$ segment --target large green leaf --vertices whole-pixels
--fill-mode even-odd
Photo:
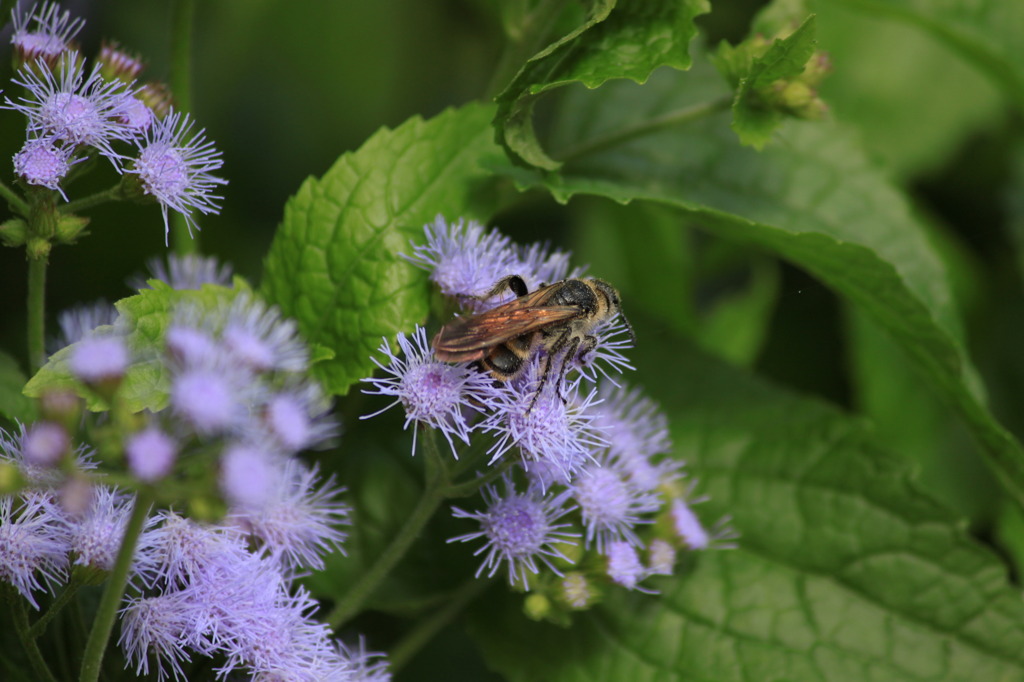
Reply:
[[[863,423],[817,401],[793,395],[671,342],[665,344],[666,368],[651,390],[671,414],[677,455],[688,461],[712,499],[700,508],[705,519],[728,512],[741,536],[738,549],[696,555],[694,569],[656,583],[661,597],[618,593],[565,629],[526,620],[515,597],[504,607],[477,614],[473,630],[490,663],[510,680],[595,681],[789,680],[802,682],[1024,680],[1024,603],[996,555],[970,538],[956,518],[923,493],[908,476],[908,463],[877,448]]]
[[[688,75],[665,71],[642,88],[625,82],[610,84],[595,92],[574,92],[560,118],[575,124],[560,126],[554,146],[567,149],[571,162],[561,174],[531,175],[518,171],[523,181],[545,186],[563,200],[577,193],[600,195],[624,202],[642,198],[672,205],[706,229],[729,238],[763,247],[806,269],[870,315],[901,346],[927,378],[934,391],[959,409],[1003,482],[1020,503],[1024,504],[1024,452],[1017,441],[987,412],[982,388],[964,350],[961,326],[942,263],[917,222],[906,198],[868,161],[852,135],[836,124],[789,122],[780,129],[780,143],[759,154],[734,144],[726,115],[693,116],[727,95],[724,86],[702,69]],[[670,126],[674,118],[686,123]]]
[[[538,143],[533,126],[533,108],[538,97],[547,91],[576,81],[594,89],[610,79],[626,78],[643,83],[659,65],[686,70],[691,62],[687,47],[697,31],[692,19],[709,10],[708,0],[653,0],[618,4],[613,0],[597,0],[592,2],[586,17],[573,29],[530,58],[497,99],[499,107],[495,121],[499,138],[511,152],[527,163],[542,168],[554,169],[559,165],[547,155]]]
[[[373,372],[371,358],[382,337],[409,330],[427,315],[428,302],[425,275],[397,255],[411,252],[410,241],[423,241],[423,226],[439,215],[449,219],[489,217],[497,200],[488,188],[493,176],[483,166],[503,157],[492,138],[493,106],[471,105],[457,110],[449,110],[428,121],[416,117],[393,130],[383,129],[371,137],[358,151],[344,154],[321,178],[309,178],[286,205],[284,218],[266,259],[263,289],[269,299],[297,320],[305,339],[332,348],[335,358],[316,366],[327,390],[344,395],[351,384]]]

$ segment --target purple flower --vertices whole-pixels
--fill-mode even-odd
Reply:
[[[222,167],[221,155],[205,137],[205,130],[193,132],[193,123],[188,115],[173,111],[165,117],[153,124],[146,132],[133,166],[126,171],[138,176],[144,192],[152,196],[160,203],[165,223],[165,238],[169,234],[168,209],[172,209],[184,215],[190,230],[195,224],[192,213],[198,211],[204,214],[219,213],[222,196],[212,193],[218,185],[226,185],[227,181],[211,174]]]
[[[735,540],[739,537],[738,533],[729,526],[729,517],[720,518],[710,529],[706,529],[694,512],[692,506],[708,499],[707,497],[692,498],[688,500],[680,497],[672,501],[670,507],[670,516],[675,531],[678,537],[688,549],[696,550],[715,549],[731,549],[736,547]],[[690,487],[690,493],[697,483],[693,482]]]
[[[293,320],[283,317],[277,307],[269,306],[253,296],[242,294],[237,297],[226,314],[220,337],[230,359],[256,372],[268,372],[272,370],[291,372],[304,372],[309,366],[309,355],[305,342],[299,337],[297,326]]]
[[[164,585],[171,588],[190,585],[207,570],[210,565],[217,561],[241,560],[248,555],[242,538],[236,529],[206,526],[180,516],[170,511],[164,511],[157,514],[154,522],[158,526],[148,534],[147,545],[155,569],[146,586]]]
[[[136,675],[148,675],[150,670],[150,655],[155,656],[157,679],[161,681],[172,675],[174,679],[186,679],[181,664],[191,660],[188,650],[194,644],[201,609],[182,592],[170,592],[162,595],[142,598],[134,597],[128,599],[126,606],[120,611],[121,621],[118,645],[122,647],[129,665],[134,663]]]
[[[329,627],[311,620],[310,615],[318,606],[303,587],[290,594],[288,582],[272,561],[254,554],[240,558],[229,557],[211,564],[187,591],[189,600],[202,607],[197,629],[200,634],[196,646],[204,654],[221,653],[226,661],[217,669],[220,676],[227,676],[237,669],[246,668],[256,677],[266,675],[265,679],[327,679],[315,676],[318,665],[334,656]]]
[[[262,423],[270,439],[285,452],[295,452],[322,444],[337,433],[338,427],[330,414],[330,404],[316,384],[304,384],[290,388],[271,396],[263,407],[263,416]]]
[[[711,537],[689,505],[682,498],[673,500],[670,508],[670,512],[674,527],[678,536],[685,544],[689,548],[697,550],[706,549],[710,545]]]
[[[116,308],[112,305],[101,300],[91,304],[84,304],[62,311],[58,316],[58,324],[62,333],[52,342],[53,352],[82,340],[99,326],[114,324],[118,316]]]
[[[574,539],[579,536],[561,529],[570,527],[569,523],[555,523],[572,509],[566,503],[568,498],[565,492],[558,495],[544,495],[538,486],[532,486],[524,493],[517,493],[509,475],[503,477],[504,493],[499,493],[494,486],[486,485],[482,493],[487,505],[486,512],[469,512],[453,507],[453,515],[457,518],[473,519],[479,522],[481,530],[449,539],[449,542],[467,541],[484,538],[486,543],[474,553],[475,557],[487,551],[485,559],[475,574],[479,576],[486,568],[488,577],[492,577],[504,562],[507,566],[510,585],[520,584],[528,589],[528,573],[539,574],[538,559],[557,575],[562,575],[551,559],[570,560],[557,549],[556,543],[575,544]]]
[[[258,388],[245,373],[227,363],[222,362],[184,369],[173,377],[170,392],[170,404],[175,413],[198,433],[204,435],[224,434],[240,430],[247,422],[249,415],[249,406]]]
[[[538,395],[541,379],[541,362],[535,357],[523,377],[500,388],[493,402],[492,412],[480,428],[496,435],[496,441],[488,451],[492,464],[514,446],[520,449],[524,467],[544,488],[553,483],[568,484],[576,471],[602,447],[606,444],[597,430],[593,428],[591,408],[596,398],[596,391],[591,391],[584,397],[579,397],[579,381],[570,382],[561,396],[555,377],[550,375],[542,392]]]
[[[295,459],[289,459],[279,474],[278,483],[265,499],[254,505],[238,504],[231,511],[231,520],[260,540],[264,548],[273,559],[279,560],[289,567],[323,569],[323,556],[329,551],[340,550],[346,535],[339,527],[349,523],[350,507],[336,498],[344,490],[335,486],[333,477],[320,484],[316,469],[308,469]]]
[[[12,10],[12,19],[14,28],[11,41],[22,62],[34,62],[39,58],[51,63],[68,48],[70,42],[84,26],[84,20],[80,18],[72,19],[68,11],[61,12],[58,3],[45,2],[40,6],[34,5],[26,12],[22,13]],[[32,22],[36,23],[33,29],[29,27]]]
[[[390,682],[391,676],[387,669],[388,663],[383,654],[366,650],[364,642],[361,637],[358,646],[350,647],[338,640],[334,642],[336,662],[343,666],[342,671],[349,673],[353,682]],[[325,679],[338,679],[338,674],[325,676]]]
[[[220,487],[226,500],[234,505],[252,506],[261,507],[273,493],[275,483],[281,476],[281,465],[276,459],[259,447],[247,444],[236,443],[228,446],[220,457]]]
[[[406,411],[405,428],[414,423],[413,454],[416,446],[416,432],[420,423],[441,431],[457,458],[453,436],[468,444],[470,432],[475,428],[467,419],[470,410],[480,412],[490,409],[496,390],[490,377],[464,364],[447,364],[434,359],[424,328],[418,326],[411,338],[400,332],[396,338],[403,358],[395,354],[388,340],[384,339],[378,351],[386,356],[387,364],[383,364],[374,357],[373,362],[392,377],[363,379],[373,385],[373,390],[363,389],[367,394],[395,396],[396,400],[380,410],[362,418],[374,417],[400,403]]]
[[[124,535],[124,531],[131,513],[134,502],[133,498],[107,486],[97,486],[91,490],[91,502],[85,514],[72,517],[70,526],[71,540],[71,548],[75,555],[74,564],[93,567],[105,571],[112,569]]]
[[[66,579],[69,545],[67,525],[44,495],[30,495],[16,503],[11,496],[0,497],[0,579],[10,584],[35,608],[39,608],[33,592],[44,589],[43,582],[51,590]]]
[[[565,279],[581,277],[587,268],[575,268],[570,273],[569,262],[572,254],[557,249],[552,251],[547,243],[534,243],[526,247],[520,246],[516,247],[515,254],[516,261],[513,269],[509,274],[515,273],[523,277],[529,290],[532,291],[543,285],[551,284]]]
[[[155,124],[156,117],[152,110],[141,100],[133,94],[127,92],[120,95],[118,121],[136,134],[143,134]]]
[[[177,320],[169,327],[165,337],[165,344],[172,363],[178,367],[207,366],[217,363],[221,359],[222,351],[209,331],[195,326],[196,322],[187,320]]]
[[[50,138],[30,138],[13,158],[14,172],[28,184],[44,187],[59,192],[66,202],[67,197],[60,184],[69,171],[72,164],[73,148],[57,144]]]
[[[500,279],[517,272],[518,259],[510,240],[495,230],[487,230],[477,222],[460,220],[455,223],[447,223],[442,216],[438,216],[433,223],[424,226],[427,243],[423,245],[413,245],[413,255],[404,257],[414,264],[430,272],[430,279],[439,285],[442,293],[458,298],[477,311],[482,310],[482,302],[474,298],[487,294]]]
[[[130,362],[129,353],[124,341],[120,336],[104,335],[88,336],[77,343],[72,350],[68,362],[71,372],[80,380],[88,384],[95,384],[118,380],[123,376]]]
[[[133,475],[141,481],[148,483],[152,483],[166,477],[170,472],[176,460],[178,447],[175,441],[157,427],[153,425],[129,437],[125,444],[125,454],[129,468]]]
[[[218,261],[216,257],[193,254],[180,255],[168,254],[165,260],[161,258],[152,258],[147,261],[147,268],[150,274],[148,278],[134,277],[128,285],[137,290],[148,289],[147,279],[161,280],[176,290],[198,290],[205,284],[213,284],[223,286],[230,286],[233,275],[233,269],[229,264]]]
[[[291,595],[281,586],[273,593],[256,591],[256,598],[249,602],[247,584],[243,579],[240,584],[238,607],[228,620],[228,627],[219,641],[228,661],[218,670],[223,674],[245,666],[256,676],[265,679],[328,679],[315,677],[316,670],[333,655],[329,626],[312,620],[311,615],[319,605],[302,586]]]
[[[606,380],[599,388],[599,394],[603,400],[594,406],[595,424],[608,441],[610,457],[625,474],[628,481],[640,490],[653,491],[664,482],[676,478],[683,462],[667,458],[656,464],[652,459],[657,455],[669,452],[672,446],[669,436],[667,420],[655,404],[636,389],[632,390],[617,386]]]
[[[32,467],[47,468],[55,467],[70,449],[71,445],[70,437],[64,427],[59,424],[52,422],[40,421],[30,426],[24,433],[21,443],[21,450],[25,463]]]
[[[599,552],[604,553],[612,542],[623,540],[634,546],[640,545],[640,541],[634,530],[634,526],[652,522],[652,518],[644,516],[660,510],[661,501],[657,494],[635,488],[625,478],[623,472],[612,463],[591,464],[577,476],[571,488],[572,495],[579,506],[586,533],[585,538],[587,548],[593,543]]]
[[[631,590],[636,588],[638,583],[647,576],[647,571],[642,564],[635,548],[629,543],[622,541],[615,541],[610,544],[607,550],[608,565],[607,570],[608,576],[615,582]]]
[[[19,431],[15,433],[10,433],[0,428],[0,461],[5,461],[16,465],[28,481],[37,486],[43,487],[59,485],[64,479],[64,474],[61,469],[48,466],[41,466],[30,461],[25,452],[25,441],[28,436],[28,431],[25,426],[19,424]],[[82,472],[96,468],[96,463],[92,458],[94,451],[85,445],[80,445],[72,453],[74,467]]]
[[[29,133],[33,136],[64,142],[73,147],[93,146],[119,170],[121,156],[112,149],[112,142],[133,140],[135,132],[120,122],[124,104],[122,96],[126,91],[125,84],[118,81],[105,82],[96,69],[86,78],[82,58],[75,52],[64,54],[57,64],[58,76],[42,60],[36,63],[37,69],[23,70],[13,82],[26,88],[29,96],[14,102],[6,97],[4,107],[22,112],[29,118]]]

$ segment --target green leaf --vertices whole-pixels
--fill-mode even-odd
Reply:
[[[970,538],[956,518],[929,498],[910,479],[906,463],[876,447],[863,423],[821,403],[775,388],[675,343],[664,344],[666,368],[654,397],[670,412],[677,455],[688,461],[711,500],[697,508],[706,520],[728,513],[741,536],[736,550],[703,552],[690,558],[691,570],[653,583],[659,596],[616,591],[596,610],[578,615],[569,629],[529,621],[521,614],[521,596],[509,596],[505,606],[475,613],[473,633],[491,666],[511,680],[713,680],[720,682],[760,680],[812,682],[866,680],[969,682],[1024,679],[1024,602],[996,555]]]
[[[242,279],[236,277],[233,288],[207,284],[199,290],[176,290],[160,280],[151,280],[147,283],[153,288],[141,290],[139,294],[118,301],[115,305],[119,313],[118,325],[126,331],[125,340],[133,361],[127,370],[118,395],[132,412],[144,410],[158,411],[167,406],[169,383],[165,364],[160,358],[164,348],[164,336],[172,320],[173,311],[180,305],[187,304],[205,312],[214,312],[220,310],[237,296],[251,291]],[[87,408],[93,411],[106,411],[110,405],[81,383],[72,375],[68,361],[77,344],[73,344],[54,354],[25,387],[25,395],[39,397],[48,390],[63,389],[71,390],[86,401]]]
[[[0,414],[7,418],[25,423],[35,420],[37,411],[35,402],[21,393],[27,381],[16,360],[5,352],[0,351]]]
[[[854,308],[847,311],[845,344],[854,395],[854,403],[859,412],[870,418],[877,439],[893,452],[897,452],[915,467],[921,483],[939,500],[978,523],[991,522],[992,501],[998,494],[998,489],[965,428],[953,411],[930,390],[926,380],[907,363],[905,353],[872,321]]]
[[[982,389],[964,349],[961,325],[944,267],[914,216],[905,197],[872,166],[848,131],[835,124],[787,122],[780,130],[782,143],[759,154],[734,144],[724,116],[710,115],[695,120],[694,111],[709,114],[724,95],[722,84],[702,70],[687,76],[665,71],[643,88],[619,82],[591,93],[577,91],[560,116],[577,124],[560,127],[556,146],[576,150],[564,174],[533,175],[531,182],[545,186],[563,201],[578,193],[602,195],[622,202],[643,199],[669,204],[717,235],[764,248],[807,270],[860,308],[893,337],[927,379],[933,391],[959,410],[988,457],[990,464],[1019,503],[1024,503],[1024,450],[985,408]],[[669,126],[674,119],[689,125]]]
[[[286,205],[284,218],[266,259],[263,292],[297,322],[306,340],[330,348],[336,356],[314,366],[327,391],[345,394],[353,383],[373,372],[371,358],[383,337],[410,330],[427,315],[428,299],[425,274],[397,256],[411,251],[410,241],[423,241],[423,225],[439,216],[449,219],[488,217],[496,205],[491,171],[484,169],[504,159],[500,149],[494,144],[490,124],[494,107],[472,104],[457,110],[449,110],[428,121],[415,117],[394,130],[380,129],[358,151],[344,154],[321,178],[309,178]]]
[[[1024,51],[1021,47],[1021,37],[1024,33],[1024,4],[1016,0],[948,0],[937,2],[929,0],[841,0],[841,5],[877,15],[886,15],[908,22],[932,33],[984,70],[1001,84],[1007,95],[1015,100],[1018,108],[1024,107]]]
[[[533,125],[533,108],[539,95],[575,81],[593,89],[611,79],[627,78],[643,83],[658,66],[687,69],[691,62],[687,47],[697,31],[692,19],[710,10],[706,0],[626,2],[619,7],[614,0],[600,0],[593,3],[584,21],[567,34],[532,56],[497,99],[499,107],[495,121],[499,137],[510,152],[527,164],[548,169],[557,168],[559,164],[548,156],[537,140]]]

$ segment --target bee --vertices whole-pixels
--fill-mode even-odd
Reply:
[[[568,279],[543,286],[530,293],[521,275],[511,275],[499,281],[484,299],[502,293],[506,288],[516,295],[515,299],[479,314],[455,319],[440,330],[432,340],[435,356],[444,362],[467,362],[476,361],[498,381],[507,382],[521,376],[534,356],[543,349],[545,353],[539,386],[530,404],[529,411],[542,391],[550,374],[552,358],[565,351],[558,374],[558,387],[562,385],[569,360],[585,354],[596,346],[597,338],[591,332],[601,323],[617,314],[621,316],[631,339],[635,341],[633,330],[622,313],[619,294],[610,284],[598,279]]]

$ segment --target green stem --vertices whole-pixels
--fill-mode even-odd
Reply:
[[[429,617],[422,620],[395,645],[388,653],[389,671],[394,673],[408,663],[412,657],[444,627],[453,621],[463,608],[491,584],[491,580],[486,578],[474,579],[468,581],[450,595],[441,608],[432,613]]]
[[[45,295],[48,258],[46,254],[28,258],[27,331],[28,357],[31,374],[35,374],[42,365],[45,357],[44,347],[45,331]]]
[[[446,481],[444,468],[434,429],[428,429],[422,441],[426,443],[425,452],[425,480],[424,489],[415,507],[401,529],[374,563],[336,604],[324,621],[333,628],[337,629],[357,614],[390,572],[404,556],[445,498]]]
[[[104,654],[110,638],[117,612],[123,597],[137,541],[150,510],[154,494],[152,488],[144,488],[138,492],[115,563],[107,582],[86,644],[78,682],[94,682],[98,679]]]
[[[88,196],[73,200],[61,206],[60,211],[65,214],[73,214],[100,204],[110,201],[114,201],[122,199],[121,185],[119,184],[112,187]]]
[[[549,37],[555,21],[566,5],[565,0],[541,0],[540,4],[527,15],[516,29],[514,35],[509,35],[501,56],[485,92],[487,100],[495,97],[506,88],[514,77],[530,58],[534,56]]]
[[[172,26],[172,46],[170,83],[177,109],[184,112],[191,111],[192,80],[191,78],[192,32],[195,9],[195,0],[177,0],[173,3]],[[184,256],[198,251],[198,236],[193,236],[183,215],[174,212],[171,217],[171,236],[172,248],[177,255]]]
[[[0,197],[5,198],[12,209],[16,212],[23,216],[28,216],[30,208],[27,202],[11,188],[0,180]]]
[[[719,99],[701,103],[669,112],[635,125],[615,130],[607,134],[584,141],[559,153],[556,158],[565,163],[593,153],[660,130],[688,123],[730,109],[732,102],[732,97],[724,97]]]
[[[501,477],[510,467],[512,462],[511,458],[507,458],[501,465],[489,468],[485,474],[460,483],[455,483],[451,484],[445,488],[444,492],[445,498],[457,498],[466,497],[474,494],[478,491],[485,485]]]
[[[73,572],[72,577],[56,597],[53,602],[42,616],[32,624],[28,634],[33,638],[38,637],[44,633],[49,623],[74,597],[83,583],[77,576],[77,572]]]
[[[35,638],[30,635],[27,613],[24,600],[16,598],[12,600],[14,625],[23,648],[38,679],[48,682],[56,682],[56,678],[49,668],[38,647]]]

